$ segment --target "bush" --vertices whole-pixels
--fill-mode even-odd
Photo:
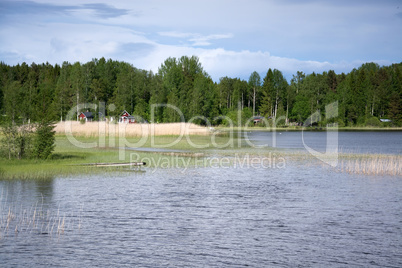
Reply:
[[[376,117],[370,117],[372,118],[368,118],[365,123],[366,126],[377,127],[381,127],[381,123],[379,119]]]
[[[232,125],[236,127],[244,126],[248,123],[250,127],[253,124],[252,119],[252,113],[250,109],[246,108],[242,109],[244,110],[235,110],[229,111],[223,119],[223,122],[225,126],[232,126]]]
[[[356,126],[361,127],[367,126],[366,125],[367,120],[365,116],[359,116],[356,123]]]
[[[29,158],[31,154],[32,150],[32,131],[29,125],[18,125],[14,123],[10,122],[6,122],[1,125],[1,133],[4,137],[0,139],[0,156],[10,159],[16,158],[18,159]]]

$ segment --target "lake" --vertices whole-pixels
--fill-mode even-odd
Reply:
[[[308,146],[320,152],[325,152],[327,144],[331,146],[333,136],[337,137],[338,147],[339,152],[350,153],[391,154],[402,155],[402,131],[341,131],[337,132],[325,131],[285,131],[267,132],[257,131],[243,133],[243,137],[248,138],[252,145],[259,146],[265,145],[271,147],[275,147],[280,149],[305,150],[303,142]],[[328,135],[330,135],[330,139],[326,140]]]
[[[108,173],[104,175],[87,175],[36,181],[21,180],[13,181],[0,181],[0,260],[4,267],[25,266],[35,267],[48,266],[70,267],[109,266],[167,267],[329,267],[402,267],[402,178],[398,176],[367,176],[338,172],[323,165],[316,165],[304,160],[296,161],[286,161],[286,166],[265,168],[245,166],[227,167],[203,167],[159,169],[144,168],[142,172]],[[362,152],[400,154],[400,132],[364,132],[365,138],[358,132],[339,132],[339,143],[346,150]],[[284,132],[276,139],[278,148],[286,150],[303,150],[296,132]],[[308,145],[317,150],[325,149],[325,132],[309,132]],[[265,144],[273,139],[269,132],[252,132],[249,137],[255,143]],[[384,142],[385,148],[380,148],[374,141]]]

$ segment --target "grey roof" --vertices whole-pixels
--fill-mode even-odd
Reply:
[[[82,112],[86,118],[93,118],[93,116],[92,112]]]

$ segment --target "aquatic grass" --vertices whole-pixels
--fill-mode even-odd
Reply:
[[[257,149],[247,148],[242,150],[226,151],[225,155],[229,156],[235,153],[239,154],[239,157],[244,156],[258,158],[270,157],[280,159],[278,158],[283,158],[287,161],[297,164],[301,164],[306,166],[313,167],[317,165],[321,165],[335,170],[339,172],[344,172],[352,174],[372,175],[377,176],[383,176],[387,175],[392,176],[402,176],[402,156],[398,155],[376,154],[340,153],[338,155],[338,162],[335,168],[332,167],[316,158],[312,155],[305,151],[291,151],[272,149],[264,151],[260,151]]]
[[[370,154],[361,155],[357,154],[342,154],[339,160],[338,167],[339,171],[356,174],[373,175],[383,175],[398,176],[402,176],[402,157],[398,155],[392,155]]]
[[[67,231],[81,230],[82,225],[81,212],[76,215],[73,214],[69,216],[60,213],[60,208],[57,209],[57,212],[51,212],[50,209],[44,210],[43,202],[39,207],[38,203],[27,208],[10,206],[8,207],[0,206],[0,241],[10,236],[15,236],[31,234],[46,235],[50,237],[63,235]],[[3,197],[4,196],[0,196],[0,202]],[[5,205],[5,202],[1,203]]]

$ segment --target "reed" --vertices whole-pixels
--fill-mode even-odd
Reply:
[[[209,128],[190,123],[174,123],[152,124],[120,124],[101,122],[86,122],[85,124],[75,121],[58,122],[55,127],[56,134],[63,134],[71,132],[74,136],[97,137],[103,135],[105,136],[126,137],[161,136],[172,135],[210,135],[211,133]]]
[[[80,230],[82,223],[80,213],[77,217],[73,215],[67,220],[65,215],[61,216],[59,208],[54,216],[50,210],[44,211],[43,208],[43,204],[39,209],[36,204],[29,209],[8,207],[9,208],[0,207],[0,241],[10,236],[30,234],[47,235],[51,237],[55,235],[59,236],[64,234],[67,231]]]
[[[402,157],[398,155],[379,155],[381,154],[365,155],[345,154],[340,157],[339,161],[338,168],[341,172],[346,172],[355,174],[374,175],[383,175],[398,176],[402,176]]]

